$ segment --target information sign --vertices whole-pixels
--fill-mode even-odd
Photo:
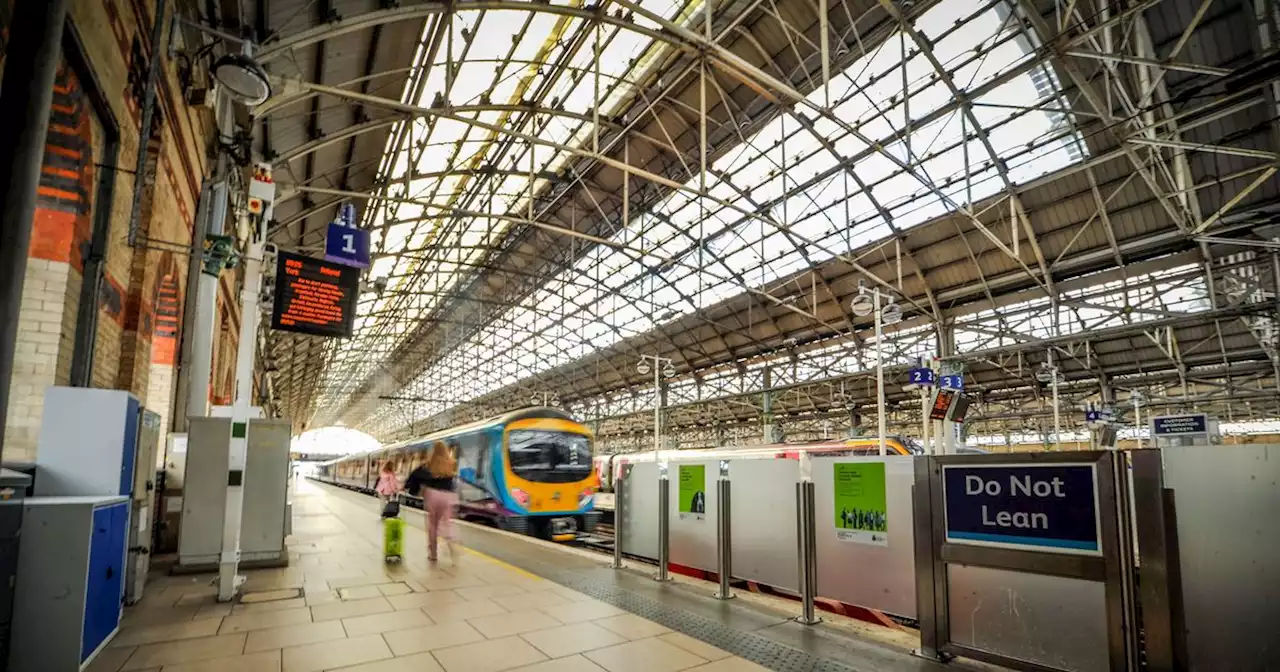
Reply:
[[[940,377],[939,387],[951,390],[963,390],[963,374],[952,374],[950,375],[944,375]]]
[[[956,390],[940,387],[933,399],[933,405],[929,413],[931,420],[944,420],[948,419],[948,414],[952,404],[959,395]]]
[[[834,508],[836,535],[839,540],[881,546],[888,546],[888,520],[887,516],[885,462],[857,462],[853,463],[837,463],[833,465],[834,493]]]
[[[936,375],[933,369],[926,367],[914,367],[909,370],[909,384],[913,385],[926,386],[935,384],[936,379]]]
[[[329,223],[326,240],[325,260],[359,268],[368,268],[370,264],[370,240],[368,232],[360,229],[344,226],[339,223]]]
[[[681,519],[687,519],[704,520],[706,510],[706,492],[705,465],[681,464],[678,468],[678,510]]]
[[[351,337],[359,289],[359,271],[352,267],[328,263],[321,260],[281,251],[278,256],[276,283],[271,325],[273,329],[329,337]]]
[[[1003,547],[1044,552],[1095,555],[1101,555],[1101,534],[1095,465],[1088,463],[1067,464],[943,465],[943,488],[946,540],[951,543]]]
[[[1152,423],[1153,433],[1158,436],[1173,436],[1191,434],[1203,434],[1208,432],[1207,414],[1195,414],[1160,416],[1153,418]]]

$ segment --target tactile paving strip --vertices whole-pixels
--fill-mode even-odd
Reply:
[[[729,627],[708,618],[665,605],[661,602],[621,588],[597,571],[558,573],[547,578],[599,600],[714,646],[734,655],[779,672],[857,672],[853,667],[818,657],[759,635]]]
[[[495,537],[484,539],[472,537],[476,549],[495,558],[520,566],[543,577],[596,599],[721,649],[731,654],[778,672],[864,672],[843,663],[819,657],[763,636],[728,626],[713,619],[694,614],[622,587],[617,583],[615,571],[592,563],[569,562],[578,566],[566,568],[564,556],[539,558],[546,551],[526,547],[520,552],[513,552],[508,540]]]

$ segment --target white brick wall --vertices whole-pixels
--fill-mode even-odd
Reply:
[[[74,310],[70,311],[71,333],[68,337],[64,332],[67,316],[68,284],[73,284],[76,295],[79,291],[79,273],[73,272],[69,264],[39,259],[28,259],[15,354],[14,371],[11,381],[9,414],[5,434],[4,457],[6,461],[34,461],[42,415],[44,391],[49,387],[69,381],[71,353],[65,351],[74,344]]]
[[[158,414],[161,419],[159,437],[159,445],[157,451],[157,468],[163,467],[165,442],[170,424],[171,406],[173,391],[174,367],[171,365],[153,364],[150,367],[147,393],[143,405],[148,409]]]

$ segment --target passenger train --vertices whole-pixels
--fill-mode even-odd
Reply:
[[[818,456],[879,455],[879,442],[877,437],[863,438],[840,440],[827,440],[798,444],[768,444],[753,446],[727,447],[709,449],[671,450],[659,451],[660,462],[677,458],[682,460],[701,459],[796,459],[803,453]],[[654,460],[654,451],[634,452],[636,453],[596,455],[593,464],[602,492],[612,492],[615,481],[626,465],[650,462]],[[923,455],[923,449],[915,439],[897,436],[888,436],[885,441],[887,455]]]
[[[347,456],[319,465],[314,480],[373,494],[382,464],[390,462],[402,485],[414,468],[425,463],[434,442],[443,441],[458,459],[459,518],[490,523],[506,529],[557,541],[567,541],[593,529],[600,514],[594,510],[594,496],[599,484],[592,467],[593,436],[589,429],[564,412],[553,408],[527,408],[438,432],[376,450]],[[412,492],[411,501],[421,504]]]

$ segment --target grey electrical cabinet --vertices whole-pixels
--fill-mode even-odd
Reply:
[[[16,590],[14,596],[12,641],[8,668],[10,672],[77,672],[85,668],[117,632],[122,609],[125,556],[130,503],[127,496],[34,497],[22,501],[23,515]]]
[[[192,417],[189,424],[178,549],[179,557],[175,572],[206,571],[217,567],[221,552],[223,520],[225,516],[231,422],[230,418]],[[290,474],[289,467],[290,423],[286,420],[249,419],[247,430],[247,450],[244,474],[243,507],[241,530],[241,565],[249,567],[283,566],[289,562],[285,544],[288,512],[287,489]]]

